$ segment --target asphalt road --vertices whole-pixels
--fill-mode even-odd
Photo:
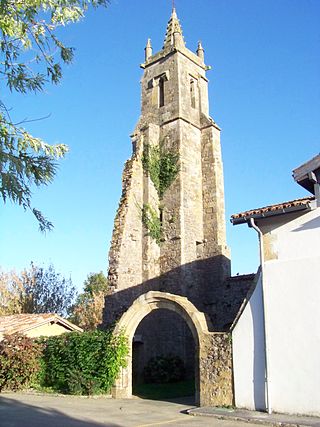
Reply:
[[[178,426],[193,427],[197,426],[228,427],[247,427],[251,424],[234,421],[219,420],[208,417],[196,417],[188,415],[184,412],[194,406],[187,401],[173,402],[155,401],[139,399],[116,400],[103,397],[91,398],[68,396],[38,395],[26,393],[1,393],[0,398],[0,427],[99,427],[103,426],[114,427],[125,427]]]

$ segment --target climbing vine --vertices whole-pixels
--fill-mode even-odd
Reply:
[[[165,192],[170,186],[175,179],[179,171],[179,166],[178,162],[179,158],[179,155],[167,150],[161,150],[159,146],[145,145],[142,161],[144,170],[148,173],[158,193],[160,199],[162,199]]]
[[[148,204],[144,204],[142,208],[142,221],[144,225],[147,229],[148,230],[148,234],[156,241],[158,245],[161,243],[162,237],[161,222],[158,216],[156,211]]]
[[[145,145],[142,158],[143,169],[150,177],[157,191],[160,200],[162,199],[165,192],[170,186],[175,179],[179,171],[179,163],[178,165],[179,156],[171,151],[160,149],[160,146],[149,145]],[[148,204],[144,204],[142,208],[142,222],[147,229],[150,236],[160,245],[163,237],[162,232],[162,226],[161,221],[156,211]]]

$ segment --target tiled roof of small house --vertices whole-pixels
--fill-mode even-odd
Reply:
[[[82,331],[82,329],[67,320],[56,314],[48,313],[43,314],[19,314],[3,316],[0,316],[0,334],[13,334],[18,332],[23,333],[40,326],[55,323],[59,323],[67,329],[73,331]]]
[[[305,209],[309,208],[310,204],[316,198],[312,196],[311,197],[307,197],[293,200],[281,203],[250,210],[232,215],[231,218],[231,222],[234,224],[245,222],[249,218],[260,218],[275,215],[277,215],[291,211]]]

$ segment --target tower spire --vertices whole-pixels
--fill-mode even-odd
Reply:
[[[166,34],[163,48],[165,49],[172,46],[178,47],[185,46],[185,44],[182,33],[182,29],[178,18],[176,13],[174,0],[173,0],[172,5],[172,11],[170,19],[167,26]]]

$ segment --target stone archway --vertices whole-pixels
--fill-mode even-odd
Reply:
[[[211,327],[210,323],[202,312],[198,311],[196,307],[185,297],[157,291],[151,291],[138,297],[131,306],[122,316],[115,329],[115,334],[124,330],[128,338],[129,346],[128,360],[127,367],[122,369],[119,377],[113,387],[111,395],[115,398],[130,398],[132,395],[132,343],[133,337],[138,326],[142,319],[154,310],[159,309],[166,309],[174,311],[182,317],[188,325],[190,329],[194,339],[196,350],[196,363],[197,365],[195,383],[196,383],[196,403],[201,405],[208,404],[218,405],[225,404],[232,404],[231,352],[231,346],[225,334],[210,332]],[[216,361],[217,350],[221,357]],[[211,383],[211,378],[215,381]],[[219,386],[219,390],[215,389]]]

